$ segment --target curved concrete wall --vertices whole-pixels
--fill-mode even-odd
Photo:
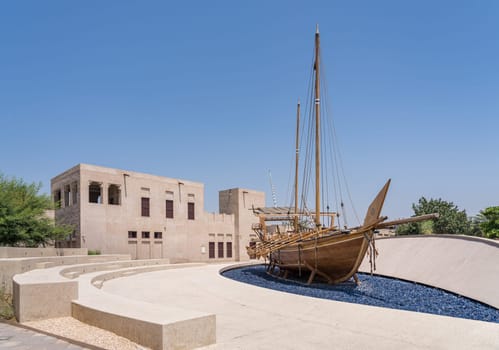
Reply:
[[[450,235],[420,235],[416,236],[400,236],[388,238],[380,238],[376,240],[376,245],[379,255],[376,260],[376,274],[404,279],[445,289],[499,308],[499,242],[491,240],[468,236]],[[364,272],[370,272],[369,259],[367,255],[359,269]]]
[[[84,255],[88,254],[88,248],[57,248],[53,247],[41,248],[14,247],[0,247],[0,258],[14,258],[35,257],[58,256]]]
[[[126,260],[130,260],[130,255],[122,255],[117,254],[113,255],[82,255],[60,256],[32,257],[0,259],[0,288],[7,294],[12,294],[13,289],[13,279],[14,275],[24,273],[36,269],[43,269],[61,265],[69,265],[102,262],[106,262]]]

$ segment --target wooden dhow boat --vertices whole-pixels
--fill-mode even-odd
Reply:
[[[341,283],[353,277],[358,282],[356,274],[363,259],[368,252],[371,265],[371,273],[375,268],[375,258],[377,254],[375,243],[375,234],[376,230],[400,224],[432,219],[438,217],[433,214],[387,222],[387,217],[380,215],[391,181],[387,181],[369,206],[362,224],[351,228],[339,223],[340,213],[329,212],[329,205],[326,211],[321,212],[321,179],[324,175],[321,171],[321,144],[321,134],[321,118],[320,39],[318,26],[315,35],[315,54],[313,66],[312,103],[310,103],[310,124],[305,129],[311,130],[310,134],[315,138],[314,142],[306,142],[314,150],[308,149],[304,153],[315,157],[315,211],[308,210],[305,204],[305,195],[301,200],[302,204],[299,208],[298,188],[300,143],[300,102],[297,109],[295,176],[294,195],[294,206],[285,207],[253,208],[253,213],[259,217],[259,223],[252,226],[259,240],[251,242],[246,251],[251,258],[264,258],[268,263],[268,272],[286,278],[291,274],[308,274],[308,285],[318,278],[332,284]],[[345,207],[342,199],[341,208]],[[304,183],[313,182],[308,179]]]

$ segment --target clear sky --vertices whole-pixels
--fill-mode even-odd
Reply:
[[[270,168],[279,204],[289,205],[287,192],[292,159],[296,101],[306,95],[315,24],[319,22],[329,95],[351,191],[357,210],[363,212],[385,180],[392,177],[392,187],[383,213],[393,218],[412,215],[411,204],[423,196],[451,201],[472,216],[485,207],[499,204],[499,0],[472,1],[323,1],[4,1],[0,6],[0,172],[43,184],[43,192],[50,192],[50,178],[81,162],[203,182],[207,211],[218,211],[218,190],[239,187],[266,191],[268,205],[271,201],[268,172]]]

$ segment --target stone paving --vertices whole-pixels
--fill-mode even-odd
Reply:
[[[88,349],[65,341],[60,339],[39,333],[23,328],[4,323],[0,323],[0,349],[25,350],[31,349],[42,350],[77,350]]]
[[[499,342],[499,324],[442,316],[333,301],[280,292],[234,281],[220,275],[219,271],[227,265],[208,265],[182,269],[174,269],[141,274],[105,281],[102,292],[160,305],[174,303],[177,307],[216,314],[217,328],[217,343],[204,348],[209,350],[246,349],[272,350],[279,349],[372,349],[395,350],[404,349],[461,350],[497,350]]]

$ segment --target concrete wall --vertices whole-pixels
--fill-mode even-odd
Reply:
[[[235,250],[237,255],[235,261],[242,261],[249,260],[246,249],[252,239],[256,239],[256,234],[251,230],[252,224],[259,222],[257,217],[253,215],[252,208],[263,207],[265,206],[265,196],[263,192],[256,191],[238,188],[226,190],[219,192],[219,209],[221,213],[224,213],[234,215],[235,219],[235,240],[236,246]]]
[[[78,285],[77,281],[66,280],[59,276],[55,276],[53,280],[48,284],[46,280],[39,283],[30,283],[23,280],[23,275],[14,276],[13,285],[13,301],[16,319],[21,323],[26,322],[57,317],[71,317],[71,301],[78,299]]]
[[[152,311],[147,309],[154,308],[157,313],[161,312],[166,315],[173,313],[177,315],[184,310],[172,310],[156,305],[147,305],[142,307],[142,317],[132,316],[127,315],[133,303],[137,301],[128,302],[125,309],[123,303],[120,310],[105,311],[100,308],[95,308],[75,300],[72,304],[72,317],[82,322],[107,330],[153,350],[184,349],[193,349],[214,344],[216,340],[216,319],[215,315],[204,314],[200,313],[195,317],[181,318],[177,320],[149,320],[146,315]],[[165,316],[166,319],[171,317]]]
[[[56,256],[86,255],[89,254],[88,253],[86,248],[80,248],[76,249],[70,248],[56,248],[52,247],[44,248],[36,248],[14,247],[0,247],[0,258],[10,258],[33,257]]]
[[[62,265],[69,265],[107,261],[126,260],[130,259],[130,255],[98,255],[94,256],[84,255],[74,255],[70,256],[50,256],[42,257],[20,258],[16,258],[0,259],[0,287],[6,294],[12,294],[13,290],[13,279],[14,275],[24,273],[36,269],[40,269]]]
[[[418,282],[424,284],[434,286],[454,292],[499,308],[499,242],[491,240],[468,236],[450,235],[418,235],[416,236],[399,236],[391,238],[381,238],[376,240],[376,245],[379,255],[376,260],[376,274],[384,275]],[[369,260],[366,256],[361,266],[360,271],[369,272]]]
[[[87,260],[92,261],[103,259],[99,256],[88,256],[86,248],[73,249],[71,248],[32,248],[10,247],[0,247],[0,287],[6,294],[12,294],[13,290],[12,279],[15,274],[22,273],[35,269],[66,264],[69,263],[74,263]]]

